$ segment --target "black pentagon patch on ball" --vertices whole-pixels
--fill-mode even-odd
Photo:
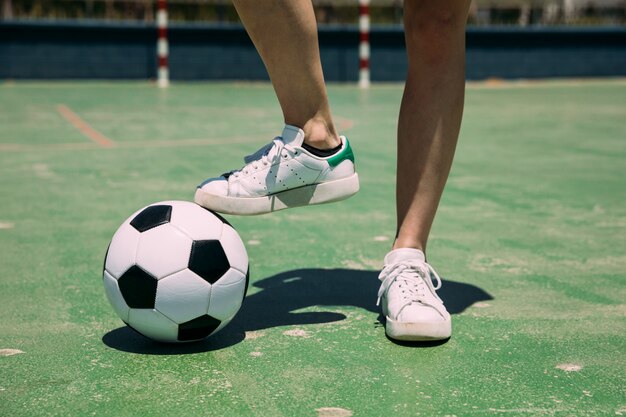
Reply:
[[[193,242],[188,267],[189,269],[211,284],[215,283],[219,279],[230,269],[230,264],[221,244],[218,240],[201,240]]]
[[[118,280],[118,284],[123,297],[127,305],[131,308],[154,308],[158,283],[157,279],[134,264]]]
[[[221,323],[221,321],[208,315],[204,315],[187,322],[180,324],[178,330],[178,341],[189,341],[202,339],[210,335]]]
[[[146,208],[136,216],[130,223],[130,225],[140,232],[144,232],[155,227],[169,222],[171,218],[172,206],[166,205],[153,205]]]

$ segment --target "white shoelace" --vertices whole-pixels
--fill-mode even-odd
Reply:
[[[400,281],[399,285],[403,290],[401,294],[403,298],[407,303],[416,302],[421,302],[425,294],[425,284],[434,290],[438,290],[442,285],[441,279],[432,266],[425,262],[413,261],[404,261],[384,267],[379,276],[379,278],[382,282],[378,292],[378,299],[376,305],[379,306],[381,298],[392,284],[397,281]],[[432,280],[434,276],[437,285],[434,286]]]
[[[249,173],[250,169],[257,170],[262,166],[260,165],[266,166],[272,164],[281,157],[286,158],[291,154],[296,154],[297,152],[293,147],[288,144],[285,144],[280,137],[276,137],[273,141],[266,145],[265,145],[252,154],[244,157],[245,166],[238,170],[234,170],[224,175],[237,177],[242,173],[246,175]]]

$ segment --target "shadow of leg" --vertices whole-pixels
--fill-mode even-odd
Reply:
[[[102,340],[107,346],[127,352],[163,355],[205,352],[222,349],[231,346],[244,340],[246,332],[282,326],[316,324],[342,321],[347,317],[341,312],[332,310],[344,306],[357,307],[373,313],[380,313],[374,302],[379,284],[377,271],[371,271],[344,269],[299,269],[284,272],[258,281],[252,285],[262,290],[247,296],[241,309],[233,321],[217,334],[203,341],[186,344],[165,344],[152,341],[125,327],[116,329],[104,335]],[[490,294],[478,287],[466,283],[444,280],[444,284],[439,293],[451,314],[459,314],[475,302],[493,299]],[[404,346],[424,347],[441,345],[447,341],[429,342],[392,342]],[[331,310],[332,311],[297,311],[311,308]],[[384,324],[384,317],[379,316],[379,321]]]

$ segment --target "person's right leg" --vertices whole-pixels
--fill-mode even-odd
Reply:
[[[392,338],[404,340],[445,339],[451,335],[451,319],[436,291],[442,283],[433,269],[426,261],[425,254],[427,240],[451,165],[460,129],[463,107],[465,80],[465,25],[470,0],[430,0],[410,1],[405,2],[405,33],[409,67],[400,113],[398,128],[397,211],[398,222],[396,239],[392,250],[385,258],[385,266],[380,277],[383,282],[380,292],[386,317],[386,332]]]
[[[318,43],[317,26],[311,0],[233,0],[235,7],[251,39],[265,64],[283,112],[285,124],[300,127],[305,133],[305,143],[320,149],[330,149],[339,145],[340,141],[332,120],[323,76]]]
[[[194,200],[202,206],[220,212],[232,214],[261,214],[286,208],[337,201],[348,198],[359,190],[358,178],[354,168],[354,156],[346,138],[338,136],[332,120],[321,65],[314,11],[310,0],[234,0],[235,6],[267,69],[282,109],[286,126],[283,134],[267,147],[245,159],[247,164],[242,168],[216,178],[210,178],[198,186]]]
[[[470,0],[421,0],[405,2],[405,33],[408,61],[408,73],[400,111],[398,126],[398,149],[396,198],[397,212],[397,236],[393,248],[413,248],[425,252],[429,233],[451,166],[460,130],[464,104],[465,78],[465,29]]]

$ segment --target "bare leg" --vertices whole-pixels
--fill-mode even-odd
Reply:
[[[322,70],[319,52],[316,21],[311,0],[234,0],[234,4],[240,17],[266,66],[283,112],[285,123],[303,128],[305,135],[305,142],[312,146],[322,149],[332,148],[340,144],[331,116]]]
[[[408,74],[401,106],[398,129],[397,196],[397,235],[393,248],[415,248],[424,251],[432,223],[450,170],[459,133],[463,110],[465,75],[465,26],[469,4],[469,0],[428,0],[412,1],[405,1],[405,34],[409,65]]]

